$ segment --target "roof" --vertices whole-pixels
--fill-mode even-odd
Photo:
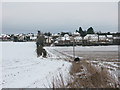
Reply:
[[[114,39],[120,39],[120,37],[114,37]]]
[[[114,36],[110,35],[107,35],[108,38],[112,38]]]
[[[88,39],[98,39],[98,35],[96,34],[88,34],[83,38],[87,40]]]
[[[76,40],[82,40],[82,37],[78,36],[73,38]]]
[[[34,40],[38,38],[36,37],[30,37],[30,39]]]
[[[80,33],[76,32],[72,33],[75,35],[80,35]]]
[[[60,36],[58,34],[54,33],[53,32],[52,36]]]
[[[100,38],[106,38],[106,36],[104,35],[100,36],[98,37]]]
[[[67,34],[65,34],[64,37],[69,37],[69,35]]]
[[[56,43],[58,43],[58,41],[53,42]]]

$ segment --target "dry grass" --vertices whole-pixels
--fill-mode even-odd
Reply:
[[[118,88],[119,86],[118,82],[116,81],[115,77],[112,76],[105,67],[97,67],[97,68],[93,65],[85,61],[81,61],[80,63],[72,62],[72,65],[70,71],[70,75],[71,75],[70,79],[67,80],[67,84],[65,85],[63,77],[60,73],[60,76],[56,78],[55,77],[52,83],[52,88]]]
[[[77,76],[74,76],[72,84],[73,85],[69,87],[77,88],[75,87],[80,88],[82,87],[87,88],[114,88],[118,87],[118,82],[116,82],[115,78],[111,75],[105,67],[96,67],[93,65],[87,62],[83,61],[80,62],[82,63],[77,63],[76,66],[74,62],[73,65],[72,65],[70,74],[73,75],[75,75],[75,71],[77,73],[81,72],[80,71],[83,73],[77,74],[76,75]],[[82,70],[84,67],[84,71]]]
[[[64,78],[63,80],[63,76],[60,72],[59,75],[57,77],[53,77],[53,81],[52,81],[50,86],[49,87],[54,89],[57,88],[66,88]]]

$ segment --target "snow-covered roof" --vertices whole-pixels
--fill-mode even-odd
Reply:
[[[113,39],[120,39],[120,37],[113,37]]]
[[[5,34],[1,34],[1,36],[7,35]]]
[[[19,36],[23,36],[23,34],[19,34]]]
[[[69,35],[67,34],[65,34],[64,37],[69,37]]]
[[[114,36],[110,35],[107,35],[108,38],[112,38]]]
[[[96,34],[88,34],[85,36],[90,37],[88,36],[95,37],[99,35]]]
[[[36,37],[30,37],[30,39],[34,40],[38,38]]]
[[[43,36],[46,38],[48,38],[48,36]]]
[[[53,37],[47,36],[43,36],[46,38],[50,37],[49,38],[51,39]]]
[[[112,33],[118,33],[120,31],[116,32],[109,32]]]
[[[56,43],[58,43],[58,41],[53,42]]]
[[[100,35],[99,38],[99,40],[106,40],[106,36],[104,35]]]
[[[75,40],[82,40],[82,37],[78,36],[74,37]]]
[[[53,32],[52,36],[60,36],[58,34],[54,33]]]
[[[35,34],[33,35],[37,37],[37,34]]]
[[[9,35],[5,34],[1,34],[0,37],[11,37]]]
[[[74,32],[73,35],[80,35],[80,33],[76,32]]]
[[[99,38],[106,38],[106,36],[104,35],[100,35]]]
[[[98,35],[96,34],[87,34],[84,38],[86,40],[90,39],[88,40],[93,39],[95,40],[98,39]]]
[[[52,37],[51,40],[53,40]]]
[[[29,33],[25,35],[29,36],[32,36],[34,34],[31,33]]]
[[[14,34],[14,36],[20,35],[18,34]]]
[[[23,40],[24,38],[24,36],[20,36],[19,39],[19,40]]]
[[[2,37],[11,37],[9,35],[5,35]]]

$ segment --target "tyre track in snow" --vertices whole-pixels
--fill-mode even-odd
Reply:
[[[52,55],[56,56],[55,59],[56,57],[59,61],[59,58],[61,61],[61,59],[68,62],[73,62],[73,58],[74,59],[71,55],[66,54],[55,49],[47,49],[49,54],[49,55],[53,56]],[[55,58],[50,58],[53,59]]]
[[[32,65],[33,66],[41,63],[42,62],[38,62],[36,63],[35,63],[24,65],[11,67],[2,67],[5,69],[14,69],[19,68],[30,67]]]
[[[103,66],[110,70],[115,71],[117,67],[118,69],[118,66],[116,65],[111,64],[113,63],[107,63],[107,65],[105,61],[103,62],[97,61],[91,60],[93,61],[90,60],[89,62],[89,59],[85,59],[83,58],[81,59],[80,57],[80,60],[84,60],[89,63],[94,65],[98,65]],[[69,62],[73,62],[74,58],[73,56],[66,54],[64,52],[54,49],[52,49],[54,50],[50,52],[56,53],[58,57],[64,59],[64,60]],[[63,58],[63,56],[66,56],[66,58]],[[75,57],[77,57],[76,55]],[[95,63],[96,62],[98,63]],[[118,63],[119,63],[119,62],[118,61]]]
[[[105,62],[101,63],[100,61],[95,61],[99,63],[96,64],[94,61],[93,59],[93,61],[89,61],[89,58],[88,60],[83,58],[79,60],[83,60],[90,64],[95,65],[97,65],[105,67],[109,70],[117,71],[115,69],[119,67],[111,64],[112,63],[108,63],[106,64]],[[51,48],[51,52],[56,54],[57,56],[57,57],[61,58],[66,61],[69,62],[73,62],[74,61],[74,57],[70,55],[64,53],[64,52],[57,50],[53,48],[52,50]],[[109,67],[107,66],[110,65]],[[76,56],[75,55],[75,57],[76,57]],[[82,65],[82,64],[81,63],[81,65]]]

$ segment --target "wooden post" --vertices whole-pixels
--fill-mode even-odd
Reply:
[[[49,35],[48,37],[48,47],[49,45]]]
[[[73,38],[73,56],[75,60],[75,48],[74,43],[75,45],[74,35]]]
[[[98,35],[98,43],[99,41],[99,33]]]

